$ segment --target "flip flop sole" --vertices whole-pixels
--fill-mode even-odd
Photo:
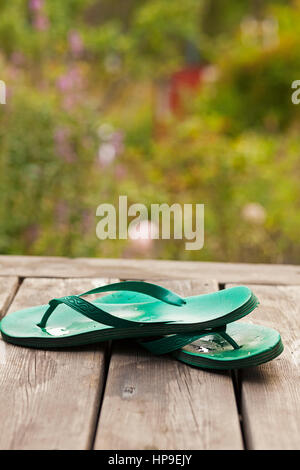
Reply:
[[[119,292],[102,297],[92,303],[121,318],[145,323],[141,325],[124,328],[114,328],[89,319],[65,305],[59,305],[54,313],[49,319],[46,328],[42,329],[37,326],[49,305],[44,305],[30,308],[11,313],[2,319],[0,327],[3,338],[7,342],[23,346],[39,348],[53,348],[77,346],[116,339],[131,338],[141,338],[150,336],[189,332],[220,326],[243,317],[252,311],[259,302],[250,289],[240,286],[214,293],[186,298],[186,304],[180,307],[176,307],[159,301],[149,301],[149,297],[143,294],[132,293],[127,291]]]
[[[258,325],[239,322],[227,325],[226,333],[238,344],[240,345],[240,349],[233,349],[223,338],[216,334],[210,334],[172,353],[172,355],[182,362],[202,368],[221,370],[237,369],[242,368],[256,366],[272,360],[281,354],[284,348],[281,339],[280,334],[274,329]]]

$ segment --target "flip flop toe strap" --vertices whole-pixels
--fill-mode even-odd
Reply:
[[[59,304],[65,304],[90,319],[109,326],[123,328],[141,326],[150,323],[148,322],[143,322],[133,321],[118,317],[107,312],[94,304],[83,299],[79,296],[74,296],[76,295],[52,299],[49,303],[49,306],[38,325],[41,328],[45,328],[49,318]],[[79,295],[81,296],[112,291],[130,291],[142,293],[166,303],[178,306],[184,305],[186,301],[174,293],[160,286],[140,281],[126,281],[124,282],[116,283],[96,288]],[[151,322],[151,324],[158,324],[169,323],[165,321],[160,322]]]
[[[207,335],[217,334],[221,336],[235,349],[239,349],[240,347],[233,339],[233,338],[226,333],[226,325],[210,330],[204,330],[198,333],[190,334],[177,334],[166,336],[150,341],[138,341],[142,346],[154,354],[158,355],[170,353],[179,349],[187,345],[196,341],[202,337],[209,336]]]
[[[186,300],[173,292],[167,289],[157,285],[150,283],[139,281],[125,281],[121,282],[110,284],[93,289],[79,295],[83,296],[86,295],[106,292],[119,291],[130,291],[144,294],[172,305],[179,306],[186,304]]]

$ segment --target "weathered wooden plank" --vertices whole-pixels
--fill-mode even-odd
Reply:
[[[220,373],[192,368],[169,357],[155,357],[136,345],[118,342],[114,345],[107,380],[104,399],[97,431],[95,443],[95,449],[242,449],[242,442],[232,382],[229,372]],[[216,290],[216,283],[210,282],[202,283],[198,281],[173,281],[162,284],[182,295],[191,295]]]
[[[4,276],[9,275],[27,277],[97,277],[129,279],[154,279],[158,280],[171,279],[196,279],[204,281],[208,279],[215,279],[222,284],[231,282],[275,285],[300,284],[300,267],[289,265],[248,264],[234,263],[194,262],[151,260],[113,259],[79,258],[74,259],[54,257],[4,256],[0,257],[0,275]]]
[[[0,340],[0,414],[1,418],[0,449],[88,449],[92,441],[103,383],[104,365],[104,346],[94,345],[88,347],[65,350],[37,350],[18,347],[5,343]],[[74,293],[78,293],[104,283],[103,279],[92,280],[28,279],[24,280],[8,312],[38,304],[47,303],[50,298]]]
[[[13,276],[10,276],[6,277],[0,277],[0,318],[4,315],[18,288],[19,282],[18,277]]]
[[[281,333],[285,348],[281,356],[271,362],[255,368],[245,369],[242,374],[242,410],[247,446],[251,449],[300,449],[300,377],[299,373],[300,363],[300,341],[299,337],[300,325],[300,286],[250,286],[261,301],[261,306],[243,321],[250,321],[275,328]]]

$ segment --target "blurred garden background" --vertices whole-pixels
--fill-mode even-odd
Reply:
[[[6,105],[0,105],[0,254],[15,254],[109,257],[146,257],[170,259],[287,263],[300,263],[300,138],[300,107],[291,103],[292,82],[300,78],[300,1],[227,0],[48,0],[0,0],[0,79],[7,83]],[[128,204],[205,203],[205,245],[201,251],[186,251],[181,240],[99,240],[96,236],[96,207],[102,203],[118,203],[118,195],[128,195]]]

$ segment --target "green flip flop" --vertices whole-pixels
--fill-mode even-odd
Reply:
[[[148,350],[155,354],[162,354],[171,353],[177,359],[188,364],[202,368],[223,370],[234,369],[256,366],[272,360],[281,354],[283,350],[283,346],[280,335],[277,331],[271,328],[258,325],[239,322],[235,322],[226,325],[223,327],[202,332],[198,334],[182,334],[172,335],[150,341],[139,341],[140,344]]]
[[[208,294],[181,298],[176,294],[160,286],[140,281],[127,281],[108,285],[93,289],[78,296],[68,296],[50,300],[49,304],[37,306],[14,312],[4,317],[0,324],[0,330],[5,341],[19,345],[30,347],[43,348],[76,346],[115,339],[130,338],[138,338],[199,331],[208,328],[215,328],[234,321],[248,314],[258,305],[258,300],[248,287],[241,286],[223,290]],[[84,300],[81,296],[112,291],[119,291],[91,302]]]
[[[138,340],[138,342],[148,350],[157,355],[170,353],[177,359],[188,364],[203,368],[226,370],[256,366],[272,360],[281,354],[283,350],[283,346],[280,335],[276,330],[258,325],[239,322],[228,322],[228,318],[220,326],[197,332],[169,335],[153,340]],[[143,302],[147,298],[142,294],[138,294],[119,292],[118,297],[121,302]],[[256,297],[251,293],[252,300],[245,309],[244,316],[251,312],[259,303]],[[225,295],[240,295],[236,288],[217,291]],[[112,302],[115,294],[105,296],[105,302]],[[248,288],[241,286],[241,292]],[[221,296],[220,301],[225,300]]]

